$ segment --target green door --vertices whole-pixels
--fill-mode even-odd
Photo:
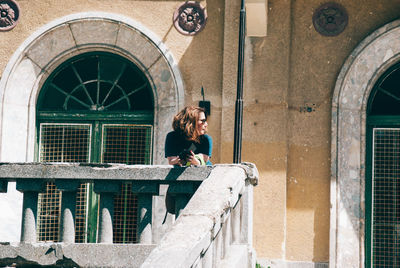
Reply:
[[[145,75],[133,64],[123,57],[107,53],[97,53],[83,54],[73,58],[64,63],[51,74],[44,85],[38,98],[37,111],[37,123],[38,134],[37,151],[38,161],[48,162],[120,163],[131,164],[151,164],[153,111],[154,107],[151,87]],[[136,197],[129,192],[129,185],[123,185],[120,195],[116,196],[114,222],[114,243],[136,243]],[[76,242],[95,242],[97,229],[97,196],[93,193],[91,184],[82,184],[77,194],[76,225]],[[46,193],[39,196],[38,236],[40,241],[58,241],[61,198],[61,194],[52,183],[48,183]]]

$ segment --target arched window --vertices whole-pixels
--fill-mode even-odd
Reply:
[[[400,267],[400,63],[393,66],[388,70],[379,78],[370,94],[367,110],[367,125],[366,192],[366,267]]]
[[[49,77],[44,84],[37,101],[37,160],[44,162],[122,163],[129,164],[151,164],[152,160],[151,153],[153,130],[154,104],[152,91],[149,81],[142,71],[134,64],[122,56],[103,52],[91,52],[74,57],[60,65]],[[132,195],[129,184],[123,186],[120,195],[116,197],[114,219],[114,243],[131,243],[136,242],[136,197]],[[97,211],[97,198],[91,189],[91,184],[82,184],[79,189],[77,197],[76,224],[76,242],[92,242],[96,241]],[[60,213],[60,193],[54,184],[49,183],[45,194],[41,194],[39,202],[38,233],[39,241],[58,241]]]

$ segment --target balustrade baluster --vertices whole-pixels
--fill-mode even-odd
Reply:
[[[104,193],[100,193],[100,198],[99,203],[100,207],[99,214],[99,222],[98,239],[98,243],[105,243],[112,244],[113,242],[113,226],[114,204],[114,199],[115,193],[102,192]]]
[[[138,197],[139,220],[138,226],[139,234],[139,240],[141,244],[151,244],[152,242],[152,200],[153,196],[150,194],[139,194]]]
[[[66,243],[75,243],[75,222],[76,200],[76,196],[79,185],[79,181],[75,180],[57,180],[55,183],[58,190],[62,192],[61,204],[60,235],[60,241]]]
[[[142,244],[152,244],[152,203],[153,195],[159,195],[159,184],[150,181],[139,181],[132,183],[132,192],[138,195],[138,232],[139,242]]]
[[[27,243],[33,243],[37,241],[36,232],[36,226],[38,199],[38,194],[44,190],[44,182],[37,180],[20,180],[22,181],[17,181],[16,188],[19,191],[23,193],[23,209],[22,213],[21,236],[20,241]]]
[[[98,243],[104,243],[113,244],[113,227],[114,205],[114,196],[120,191],[121,183],[118,181],[96,181],[94,184],[94,192],[100,194],[99,201],[99,218]]]

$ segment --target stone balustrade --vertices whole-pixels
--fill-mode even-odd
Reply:
[[[7,183],[15,180],[17,190],[23,193],[21,236],[20,243],[0,243],[0,265],[6,266],[14,264],[21,265],[33,264],[37,265],[93,267],[138,267],[143,263],[142,267],[220,267],[224,262],[231,263],[233,258],[241,257],[235,264],[247,263],[244,267],[252,264],[251,244],[252,186],[256,184],[258,176],[256,168],[251,165],[219,165],[203,167],[176,168],[169,166],[159,166],[103,164],[0,163],[0,192],[7,192]],[[132,183],[132,192],[138,196],[138,244],[113,244],[113,225],[114,195],[119,192],[122,183]],[[76,192],[80,183],[93,183],[94,192],[99,193],[99,220],[97,244],[75,244],[75,214]],[[38,194],[44,190],[46,182],[54,182],[62,194],[60,228],[60,243],[41,243],[36,240]],[[154,210],[153,197],[159,195],[160,185],[169,185],[169,193],[174,196],[176,214],[180,216],[170,230],[156,246],[152,237],[155,231],[153,226]]]
[[[238,267],[255,267],[255,253],[252,247],[252,237],[253,187],[258,183],[258,172],[254,165],[217,165],[212,171],[207,180],[204,181],[189,202],[170,231],[165,235],[143,264],[141,268],[170,267],[178,268],[183,267]]]

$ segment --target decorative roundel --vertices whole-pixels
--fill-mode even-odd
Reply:
[[[339,4],[334,2],[329,2],[322,5],[315,10],[313,17],[313,24],[316,31],[325,36],[334,36],[338,35],[343,32],[348,23],[348,16],[347,12],[345,8]]]
[[[19,8],[17,3],[13,0],[0,0],[0,31],[6,31],[10,30],[15,27],[19,18]]]
[[[181,33],[185,35],[194,35],[201,31],[205,26],[207,18],[207,14],[205,8],[202,7],[199,2],[193,1],[188,1],[183,3],[178,7],[174,13],[173,20],[174,25],[177,30]]]

